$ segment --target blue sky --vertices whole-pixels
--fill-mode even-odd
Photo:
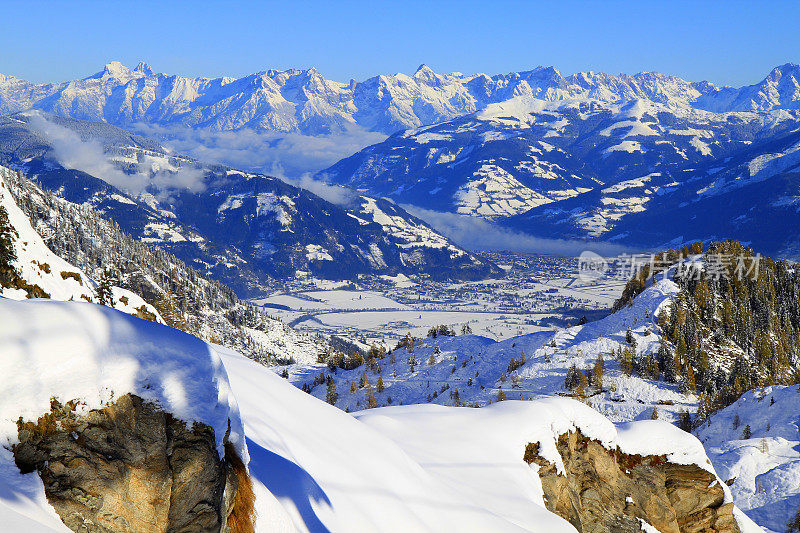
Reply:
[[[34,1],[4,0],[2,8],[4,23],[0,33],[0,72],[39,82],[66,80],[91,75],[112,59],[131,65],[145,59],[156,71],[196,76],[242,75],[269,68],[316,67],[325,77],[339,81],[360,80],[378,73],[413,72],[423,61],[439,72],[507,72],[552,64],[565,74],[583,70],[633,73],[648,69],[678,75],[692,81],[706,79],[719,84],[743,85],[761,80],[774,65],[800,61],[800,2],[676,1],[672,2],[514,1],[355,1],[211,2],[201,1],[136,2]]]

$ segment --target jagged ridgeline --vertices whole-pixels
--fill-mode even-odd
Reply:
[[[637,361],[632,365],[650,377],[681,382],[686,392],[695,392],[701,395],[696,422],[702,421],[712,412],[728,405],[752,388],[778,384],[800,383],[800,273],[796,264],[759,256],[751,249],[734,240],[711,243],[700,260],[683,262],[683,267],[668,270],[680,290],[668,311],[657,316],[662,338],[662,345],[654,361]],[[654,272],[647,265],[627,285],[622,296],[614,305],[615,310],[625,306],[643,289],[654,275],[658,276],[668,264],[703,252],[702,243],[696,243],[682,250],[672,249],[659,254],[655,263],[663,265]]]
[[[122,231],[116,223],[102,218],[91,208],[70,203],[50,191],[41,189],[21,173],[0,167],[0,176],[6,183],[17,204],[30,219],[32,225],[54,253],[98,279],[108,271],[115,277],[114,283],[139,295],[157,309],[167,324],[207,340],[227,346],[261,362],[272,364],[304,359],[314,360],[319,352],[324,351],[325,341],[319,337],[299,334],[261,309],[240,301],[232,289],[199,273],[169,253],[137,241]]]

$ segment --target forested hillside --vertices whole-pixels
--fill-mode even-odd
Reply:
[[[318,352],[324,351],[326,343],[320,338],[301,335],[260,309],[242,302],[229,287],[206,277],[168,253],[135,240],[121,230],[117,224],[99,217],[91,208],[72,204],[50,192],[41,189],[18,172],[0,167],[0,174],[19,206],[54,253],[98,279],[107,275],[114,283],[139,295],[156,308],[167,324],[213,342],[233,348],[255,359],[269,363],[315,358]]]
[[[653,271],[648,264],[628,283],[621,299],[616,302],[615,309],[623,308],[655,278],[670,275],[680,289],[668,310],[657,317],[663,343],[653,360],[631,362],[633,369],[648,377],[681,383],[686,392],[697,392],[700,396],[697,421],[703,421],[711,412],[729,405],[751,388],[800,382],[800,275],[795,264],[763,257],[735,240],[711,243],[705,253],[700,242],[682,250],[672,249],[657,255]]]

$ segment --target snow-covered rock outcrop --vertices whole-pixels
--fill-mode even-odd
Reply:
[[[95,304],[39,300],[19,302],[0,298],[0,371],[6,378],[0,386],[0,438],[4,447],[0,456],[0,476],[3,523],[20,531],[63,530],[53,508],[74,531],[93,521],[111,531],[124,531],[126,522],[133,531],[166,530],[168,524],[179,525],[189,517],[210,525],[224,520],[223,493],[228,484],[226,447],[246,462],[247,455],[241,419],[220,357],[209,345],[190,335]]]
[[[0,300],[0,372],[7,377],[0,391],[0,435],[7,446],[0,455],[0,479],[6,490],[0,493],[0,515],[4,523],[26,531],[64,530],[46,499],[46,487],[35,473],[20,474],[10,450],[23,436],[17,421],[36,422],[53,409],[52,399],[64,406],[72,400],[77,415],[89,415],[128,394],[136,395],[182,421],[203,423],[214,431],[215,450],[222,457],[226,437],[248,465],[255,489],[256,531],[378,531],[570,532],[574,527],[546,509],[541,479],[523,459],[527,444],[538,443],[541,455],[555,464],[564,464],[557,447],[559,435],[579,430],[611,450],[618,448],[628,453],[662,455],[675,464],[694,464],[714,475],[698,441],[665,423],[636,423],[621,429],[587,406],[570,399],[548,399],[531,402],[506,402],[482,409],[417,406],[384,408],[351,415],[305,394],[263,366],[223,348],[209,345],[185,333],[138,319],[106,307],[86,303]],[[742,531],[757,531],[738,511],[735,516]]]

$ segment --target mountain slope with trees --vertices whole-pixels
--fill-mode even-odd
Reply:
[[[312,361],[328,348],[324,339],[299,334],[261,309],[242,302],[230,288],[201,274],[170,254],[137,241],[122,231],[118,225],[101,217],[91,208],[72,204],[50,192],[41,189],[18,172],[0,166],[0,176],[5,188],[39,234],[48,248],[58,257],[99,279],[107,276],[117,285],[139,296],[158,313],[165,323],[213,342],[232,347],[257,360],[267,363],[298,361]],[[73,281],[65,277],[58,285]]]
[[[317,194],[274,177],[199,162],[170,152],[152,141],[104,123],[68,119],[33,112],[0,118],[0,162],[24,171],[40,185],[75,203],[92,205],[135,238],[173,253],[196,269],[231,286],[243,297],[262,296],[281,280],[307,274],[326,279],[355,279],[360,275],[411,275],[443,280],[474,280],[503,274],[497,266],[461,248],[422,221],[387,200],[368,197],[343,187],[327,188]],[[70,159],[63,151],[91,152],[91,161]]]

